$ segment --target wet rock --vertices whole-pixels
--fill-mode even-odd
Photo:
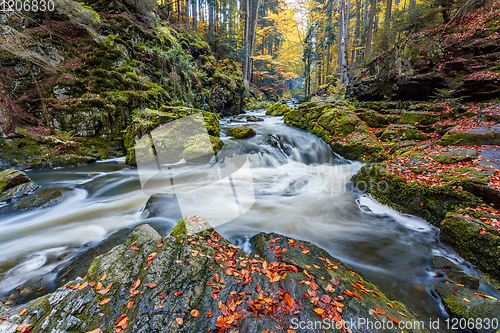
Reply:
[[[33,193],[38,187],[34,182],[30,181],[29,182],[18,185],[5,191],[0,194],[0,202],[17,198]]]
[[[31,180],[24,172],[11,169],[6,169],[8,170],[1,171],[0,174],[0,193],[2,193],[7,190],[14,187],[24,183],[30,182]]]
[[[246,127],[240,126],[241,127],[236,127],[228,129],[227,133],[231,136],[238,139],[246,139],[252,137],[256,135],[256,131],[254,129]]]
[[[247,122],[259,122],[264,121],[264,119],[253,116],[248,116],[245,118]]]
[[[37,194],[25,197],[23,197],[10,205],[4,206],[0,208],[0,214],[8,214],[21,212],[25,212],[38,209],[47,208],[54,206],[61,202],[63,198],[63,193],[61,191],[48,192],[50,193]]]
[[[218,330],[222,327],[248,332],[255,332],[278,326],[284,330],[293,328],[292,320],[319,322],[325,318],[341,323],[360,318],[371,318],[377,308],[379,320],[388,321],[418,320],[409,309],[399,302],[388,300],[377,288],[354,271],[311,243],[293,240],[280,235],[260,233],[251,240],[255,250],[249,255],[224,239],[204,220],[196,216],[180,221],[169,237],[163,238],[147,224],[135,229],[124,243],[95,259],[89,269],[85,279],[76,279],[53,293],[0,314],[5,319],[0,324],[0,332],[10,332],[23,322],[37,332],[61,332],[101,330],[106,331],[126,328],[134,332],[168,331],[173,332],[191,332],[203,330]],[[352,332],[375,332],[371,329],[355,327]],[[387,331],[400,332],[396,327]],[[297,333],[311,330],[296,329]],[[18,315],[25,308],[25,315]],[[423,328],[417,332],[428,332]]]
[[[126,162],[130,165],[136,165],[136,142],[143,137],[163,125],[187,116],[195,115],[201,113],[201,117],[191,117],[183,126],[189,127],[191,120],[195,128],[200,130],[205,128],[209,135],[215,137],[219,137],[219,122],[217,116],[211,113],[195,109],[183,107],[168,107],[164,106],[158,110],[146,109],[142,110],[136,114],[136,116],[128,127],[124,136],[124,143],[127,150],[127,155]],[[171,161],[170,163],[178,162],[182,157],[182,152],[187,148],[192,145],[192,141],[196,141],[195,135],[188,140],[181,142],[173,142],[174,140],[170,140],[168,144],[165,144],[168,140],[169,133],[174,133],[170,129],[155,135],[155,145],[156,153],[164,158],[172,156],[175,161]],[[138,145],[142,149],[151,149],[148,141],[144,146]],[[221,144],[218,140],[214,147]],[[205,137],[201,138],[205,143]]]
[[[453,318],[463,318],[467,321],[486,323],[487,319],[491,324],[491,320],[500,318],[500,303],[497,299],[492,299],[478,295],[475,291],[468,288],[442,282],[434,284],[433,289],[441,299],[447,311],[451,316]],[[493,333],[498,332],[498,327],[494,327],[493,325],[489,325],[490,327],[471,325],[469,328],[474,332],[489,333]],[[468,326],[462,326],[465,328]]]
[[[432,258],[431,265],[432,268],[443,271],[450,280],[457,284],[460,284],[470,289],[476,290],[479,288],[480,282],[478,278],[469,274],[465,273],[463,269],[459,266],[455,264],[448,259],[441,256],[436,256]]]
[[[309,131],[317,136],[330,145],[331,149],[346,158],[351,159],[367,161],[385,160],[385,155],[381,145],[373,134],[369,131],[367,126],[358,117],[354,112],[350,110],[350,106],[343,103],[337,103],[330,105],[319,105],[315,103],[304,103],[285,114],[285,123],[290,126],[301,128]]]
[[[479,221],[475,222],[455,213],[448,213],[441,227],[440,239],[449,244],[465,259],[472,263],[477,268],[493,277],[500,277],[500,263],[498,259],[500,255],[500,231],[497,230]],[[482,232],[483,228],[486,232]]]
[[[385,126],[389,124],[389,120],[378,112],[373,110],[367,110],[369,111],[361,112],[357,112],[358,117],[362,120],[365,121],[368,126],[374,128],[380,128]]]
[[[279,102],[277,102],[269,108],[266,112],[266,115],[277,116],[281,116],[290,111],[290,107],[286,104],[282,104]]]

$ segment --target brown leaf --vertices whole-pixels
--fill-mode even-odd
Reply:
[[[181,291],[177,291],[175,294],[176,298],[177,297],[183,294],[183,292]]]
[[[123,324],[127,319],[127,315],[122,315],[116,320],[115,325],[116,326],[122,326]]]
[[[327,289],[325,290],[331,293],[333,293],[335,290],[331,284],[329,283],[325,289]]]

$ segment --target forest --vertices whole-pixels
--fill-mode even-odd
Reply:
[[[241,332],[365,332],[500,333],[500,1],[477,0],[0,0],[0,333]]]

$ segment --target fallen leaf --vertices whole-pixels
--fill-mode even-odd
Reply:
[[[396,318],[392,317],[389,315],[387,315],[389,318],[390,319],[394,322],[398,324],[399,324],[399,322]]]
[[[134,303],[130,301],[126,303],[126,306],[128,309],[132,308],[133,304]]]
[[[190,311],[190,313],[192,317],[196,317],[195,318],[199,316],[199,311],[198,311],[194,309]]]
[[[80,290],[88,286],[88,282],[84,282],[83,284],[78,287],[78,290]]]
[[[468,302],[470,302],[470,300],[466,298],[464,298],[463,301]]]
[[[106,277],[106,274],[103,274],[103,275],[100,279],[99,281],[103,281]]]
[[[325,290],[331,293],[333,293],[335,290],[332,285],[332,284],[329,283],[325,289],[327,289]]]
[[[151,287],[151,289],[156,287],[156,284],[152,283],[151,283],[147,285],[150,289]]]
[[[177,321],[178,325],[183,325],[183,319],[181,318],[176,318],[176,323]]]
[[[27,309],[26,308],[22,310],[19,314],[21,316],[25,315],[27,313]]]
[[[138,279],[134,282],[133,286],[134,288],[138,288],[140,286],[141,282],[141,281],[142,280]]]
[[[107,298],[103,300],[98,304],[100,305],[104,305],[108,303],[111,299],[112,298]]]
[[[317,308],[313,310],[318,314],[321,315],[324,313],[324,310],[320,308]]]
[[[383,315],[384,315],[386,314],[387,313],[382,310],[378,308],[374,308],[373,310],[378,314]]]
[[[91,331],[85,332],[88,333],[103,333],[103,331],[99,328],[96,329]]]
[[[32,324],[28,324],[26,323],[24,324],[20,324],[22,325],[17,326],[16,331],[21,332],[28,332],[32,330],[28,330],[31,325]]]

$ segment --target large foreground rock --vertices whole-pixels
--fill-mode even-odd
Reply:
[[[386,326],[395,325],[389,331],[400,332],[395,322],[406,320],[417,321],[414,314],[401,303],[388,300],[376,287],[354,271],[311,243],[294,240],[280,235],[260,233],[252,239],[254,251],[249,255],[224,239],[204,220],[198,217],[191,217],[179,222],[169,237],[163,238],[147,224],[135,229],[125,243],[96,258],[85,276],[69,283],[55,292],[1,314],[0,332],[13,332],[24,328],[39,332],[108,332],[113,331],[148,332],[163,331],[174,332],[229,331],[260,332],[265,330],[284,331],[291,328],[296,332],[310,332],[311,328],[294,328],[295,321],[314,322],[325,320],[343,324],[353,332],[377,332],[362,326],[350,327],[350,321],[360,318],[386,322]],[[414,332],[427,332],[425,328]]]

